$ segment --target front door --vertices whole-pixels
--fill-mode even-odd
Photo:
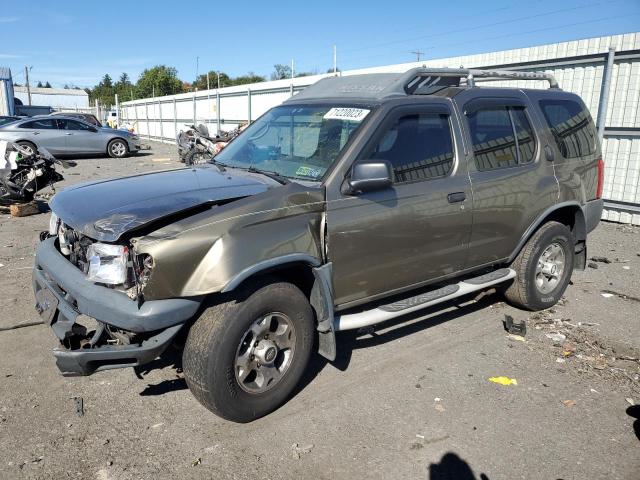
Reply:
[[[340,192],[328,193],[327,216],[328,256],[333,265],[333,279],[336,305],[348,306],[395,291],[400,291],[458,271],[464,265],[471,224],[471,192],[462,149],[456,148],[461,142],[453,127],[454,118],[446,104],[397,107],[390,112],[355,160],[382,159],[391,163],[394,173],[394,182],[392,187],[377,191],[346,196]]]
[[[106,152],[106,148],[105,143],[100,134],[96,132],[94,128],[83,122],[67,119],[58,119],[59,127],[64,131],[64,135],[66,139],[66,153],[72,154],[79,153],[89,153]]]

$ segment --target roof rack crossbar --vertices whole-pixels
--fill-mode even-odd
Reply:
[[[513,80],[543,80],[549,82],[549,88],[559,89],[558,82],[552,74],[539,72],[531,72],[500,70],[487,70],[456,68],[436,68],[418,67],[405,72],[397,82],[401,83],[404,90],[407,94],[411,94],[419,86],[421,82],[415,80],[426,77],[457,77],[461,80],[466,80],[466,86],[470,88],[476,86],[476,80],[487,81],[500,79]]]

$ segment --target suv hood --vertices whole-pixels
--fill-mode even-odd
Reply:
[[[261,182],[253,175],[221,173],[216,167],[205,166],[144,174],[124,178],[77,185],[66,189],[55,195],[50,202],[51,208],[62,222],[92,239],[109,242],[117,241],[123,234],[169,215],[185,211],[201,205],[258,194],[267,190],[271,184]]]

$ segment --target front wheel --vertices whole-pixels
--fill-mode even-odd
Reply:
[[[108,143],[107,151],[108,155],[113,158],[121,158],[125,157],[128,153],[128,147],[127,143],[123,140],[119,139],[115,139]]]
[[[517,273],[512,283],[505,292],[505,296],[508,302],[517,307],[535,311],[549,308],[557,303],[564,293],[569,283],[573,271],[574,261],[574,241],[570,230],[564,225],[554,221],[546,223],[532,236],[514,261],[511,266]]]
[[[236,298],[208,308],[192,327],[188,335],[183,355],[183,366],[186,381],[192,393],[206,408],[223,418],[237,422],[248,422],[268,414],[285,403],[303,375],[312,351],[314,335],[314,320],[312,308],[304,294],[294,285],[282,282],[251,285],[238,292]]]

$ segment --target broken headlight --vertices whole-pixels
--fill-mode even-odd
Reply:
[[[128,248],[124,246],[99,243],[94,243],[88,246],[86,256],[89,263],[88,274],[88,279],[93,282],[114,285],[124,284],[127,278],[127,266]]]
[[[57,215],[53,212],[52,212],[50,217],[49,224],[49,233],[52,237],[53,236],[57,235],[58,231],[59,223],[59,219]]]

